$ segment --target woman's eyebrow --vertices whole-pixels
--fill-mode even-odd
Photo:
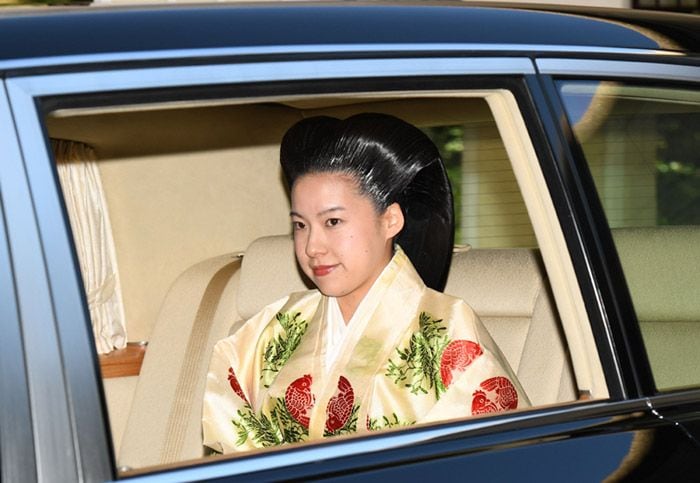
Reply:
[[[345,211],[346,209],[345,207],[339,206],[334,206],[336,207],[331,207],[323,210],[317,213],[316,217],[320,217],[329,213],[340,211]],[[302,215],[295,211],[291,210],[289,214],[291,218],[295,216],[300,218],[304,218],[303,215]]]
[[[341,206],[335,206],[323,210],[318,213],[317,212],[317,217],[322,217],[320,216],[326,215],[333,212],[341,211],[345,211],[346,209],[345,207]]]

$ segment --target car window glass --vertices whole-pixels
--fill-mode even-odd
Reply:
[[[585,155],[613,235],[638,318],[657,387],[661,390],[700,384],[700,353],[697,349],[700,339],[700,305],[696,290],[700,282],[700,117],[700,92],[691,88],[642,85],[603,81],[561,81],[558,85],[571,124]]]
[[[475,248],[500,248],[533,247],[537,244],[529,217],[506,151],[493,119],[480,119],[476,118],[459,125],[455,125],[425,128],[426,133],[430,136],[439,148],[448,170],[455,200],[455,243],[468,244]]]
[[[299,119],[313,115],[344,117],[361,112],[386,112],[416,124],[433,139],[445,159],[455,196],[456,250],[446,292],[464,299],[474,308],[505,355],[535,406],[575,401],[590,388],[579,387],[530,219],[491,109],[483,97],[414,96],[404,94],[355,98],[351,96],[207,102],[56,110],[45,119],[85,284],[86,298],[95,331],[118,468],[126,470],[204,457],[201,436],[201,398],[213,343],[238,329],[251,302],[269,295],[271,282],[284,282],[281,267],[296,274],[293,257],[274,267],[275,278],[252,286],[240,267],[252,242],[266,236],[290,234],[288,194],[279,169],[279,143],[287,128]],[[110,345],[128,341],[126,348],[111,352]],[[270,303],[291,290],[286,289],[264,303]],[[394,420],[386,419],[384,426],[394,426]]]

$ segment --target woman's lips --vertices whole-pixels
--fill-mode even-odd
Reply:
[[[312,267],[313,274],[318,277],[327,275],[328,274],[338,265],[319,265],[321,266],[316,266]]]

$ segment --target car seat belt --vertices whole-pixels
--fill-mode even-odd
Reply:
[[[198,371],[199,365],[203,363],[209,364],[209,359],[202,357],[224,289],[239,266],[238,260],[228,264],[215,273],[206,287],[197,311],[186,348],[183,362],[175,392],[174,398],[167,424],[165,441],[161,455],[161,463],[169,463],[181,460],[179,456],[181,452],[187,428],[187,414],[191,407],[192,388],[196,386],[200,371]]]

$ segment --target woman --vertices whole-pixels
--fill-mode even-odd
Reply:
[[[204,443],[218,452],[228,452],[466,416],[525,407],[530,403],[502,355],[475,313],[462,300],[440,293],[447,278],[454,232],[452,198],[444,167],[435,146],[420,130],[390,115],[362,114],[342,120],[319,116],[298,122],[286,133],[281,146],[281,164],[291,191],[291,216],[297,262],[318,290],[292,294],[262,310],[233,335],[216,344],[208,376],[203,415]]]

